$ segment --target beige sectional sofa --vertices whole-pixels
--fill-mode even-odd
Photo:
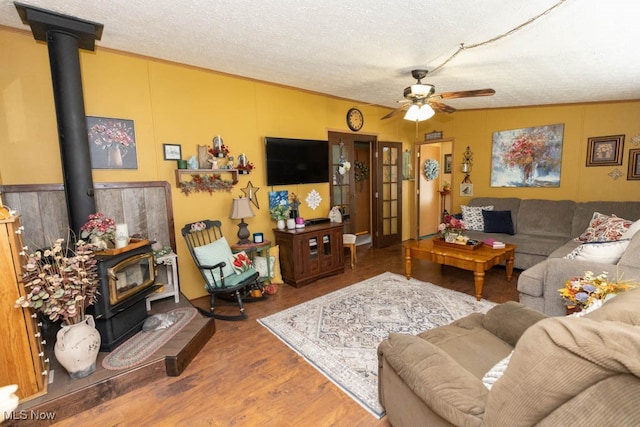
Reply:
[[[393,427],[412,426],[483,426],[640,425],[640,291],[639,287],[615,297],[584,317],[545,317],[542,313],[515,302],[501,304],[488,311],[486,315],[474,313],[450,324],[415,335],[392,334],[378,346],[379,378],[379,398]],[[510,354],[510,359],[501,377],[493,376],[493,385],[489,390],[482,379],[493,366]]]

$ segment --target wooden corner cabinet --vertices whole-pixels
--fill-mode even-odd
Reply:
[[[343,223],[326,223],[288,230],[274,229],[275,241],[279,248],[281,271],[284,282],[297,287],[303,286],[322,277],[344,272],[344,253],[342,241],[343,231]]]
[[[19,218],[13,216],[6,219],[0,219],[0,317],[2,321],[2,327],[0,333],[0,386],[15,384],[19,385],[16,393],[21,401],[31,397],[35,397],[46,392],[48,368],[48,360],[44,356],[44,347],[38,322],[37,315],[29,309],[13,308],[18,297],[26,295],[22,280],[22,273],[20,253],[23,248]]]

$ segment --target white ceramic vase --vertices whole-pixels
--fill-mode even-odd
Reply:
[[[95,327],[95,321],[91,315],[85,315],[85,319],[80,323],[69,325],[62,325],[56,336],[57,339],[54,348],[54,353],[57,360],[67,371],[72,379],[76,379],[85,377],[93,373],[96,368],[96,360],[100,349],[101,341],[100,333]]]
[[[287,228],[291,230],[296,228],[295,218],[289,218],[288,220],[287,218],[286,224]]]
[[[277,220],[277,227],[280,231],[281,230],[285,229],[285,220]]]

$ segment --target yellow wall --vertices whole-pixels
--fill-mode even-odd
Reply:
[[[357,103],[349,101],[153,59],[98,48],[96,52],[81,52],[86,115],[134,119],[138,159],[138,170],[93,170],[93,180],[99,182],[161,180],[172,184],[176,230],[188,222],[203,218],[221,218],[226,236],[234,236],[237,230],[236,222],[227,220],[232,198],[242,194],[241,189],[250,181],[257,188],[260,208],[248,222],[250,231],[263,231],[269,239],[274,222],[269,217],[263,143],[264,136],[327,139],[327,131],[349,132],[345,122],[346,111]],[[400,119],[378,120],[390,110],[373,106],[360,106],[366,119],[361,133],[373,134],[381,141],[400,141],[414,153],[413,142],[432,130],[443,130],[445,138],[453,138],[453,207],[466,202],[455,191],[463,176],[459,170],[460,156],[468,144],[474,152],[473,181],[476,195],[512,196],[535,198],[589,200],[637,200],[640,195],[640,181],[626,181],[626,171],[631,136],[640,133],[640,101],[583,105],[463,111],[448,116],[438,115],[418,127]],[[0,85],[3,97],[0,107],[0,184],[62,183],[60,158],[47,48],[43,42],[35,42],[31,33],[0,27]],[[491,132],[556,123],[565,123],[561,187],[553,189],[519,188],[490,188]],[[197,145],[211,145],[211,138],[219,133],[235,157],[242,152],[257,166],[253,174],[242,176],[231,193],[195,194],[184,196],[175,186],[175,162],[163,160],[162,143],[182,144],[183,159],[195,154]],[[625,176],[615,181],[606,176],[614,167],[585,167],[587,136],[626,134],[624,163],[620,168]],[[176,238],[182,289],[189,299],[204,295],[199,277],[180,238]],[[273,190],[287,189],[304,197],[314,187],[323,197],[322,205],[314,212],[303,203],[300,214],[304,217],[326,216],[329,209],[329,184],[274,187]],[[403,239],[409,238],[412,218],[413,182],[404,182]]]

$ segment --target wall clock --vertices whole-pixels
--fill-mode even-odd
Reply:
[[[347,111],[346,119],[348,127],[353,131],[359,131],[363,127],[364,121],[363,114],[358,108],[352,108]]]

